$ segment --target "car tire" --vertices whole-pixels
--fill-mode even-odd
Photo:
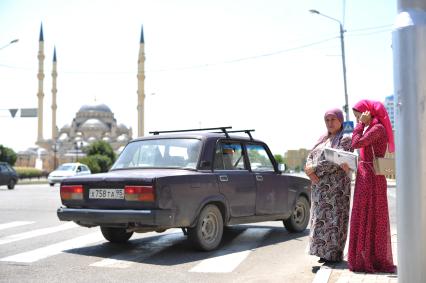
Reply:
[[[101,231],[105,239],[112,243],[124,243],[128,241],[133,234],[133,232],[127,232],[126,229],[122,228],[102,227],[101,225]]]
[[[216,249],[219,245],[222,239],[223,231],[223,218],[221,213],[217,206],[211,204],[204,207],[198,217],[195,227],[188,228],[188,237],[195,247],[196,248],[203,251],[208,251]]]
[[[53,183],[49,183],[49,184],[52,188],[55,184]]]
[[[16,182],[14,179],[13,179],[9,180],[9,181],[7,186],[9,190],[10,190],[14,189]]]
[[[287,219],[283,221],[285,228],[290,232],[303,232],[306,228],[309,222],[310,216],[310,205],[308,201],[305,197],[301,196],[297,199],[296,204],[290,217]]]

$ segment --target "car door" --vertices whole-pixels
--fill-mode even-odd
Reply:
[[[289,185],[286,178],[277,172],[275,170],[272,160],[272,156],[268,154],[269,150],[262,144],[253,144],[255,143],[246,145],[247,154],[252,174],[256,184],[256,215],[275,214],[279,214],[287,212],[288,206],[288,193]]]
[[[7,184],[8,178],[7,174],[7,170],[3,164],[0,164],[0,185],[4,185]]]
[[[249,171],[245,160],[242,145],[238,142],[219,142],[215,151],[214,170],[217,177],[218,182],[220,185],[220,191],[226,198],[228,202],[231,216],[236,217],[251,216],[255,214],[256,196],[256,186],[252,175]]]

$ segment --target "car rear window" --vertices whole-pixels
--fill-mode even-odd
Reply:
[[[133,142],[127,145],[111,169],[136,168],[175,168],[196,169],[198,163],[201,147],[201,141],[197,139],[181,138],[170,138],[166,139],[144,140]]]

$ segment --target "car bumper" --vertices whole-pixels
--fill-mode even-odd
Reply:
[[[68,177],[48,177],[48,182],[51,183],[60,183],[66,178]]]
[[[61,207],[57,210],[58,218],[62,221],[73,221],[84,226],[96,226],[104,224],[131,224],[139,226],[172,227],[174,220],[174,214],[172,210],[116,210],[94,209],[81,209]]]

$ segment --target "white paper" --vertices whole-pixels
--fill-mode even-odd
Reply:
[[[327,160],[336,164],[340,165],[344,163],[348,164],[349,168],[354,171],[356,171],[357,167],[357,161],[358,157],[357,154],[350,152],[342,150],[326,147],[324,150],[326,160]]]

